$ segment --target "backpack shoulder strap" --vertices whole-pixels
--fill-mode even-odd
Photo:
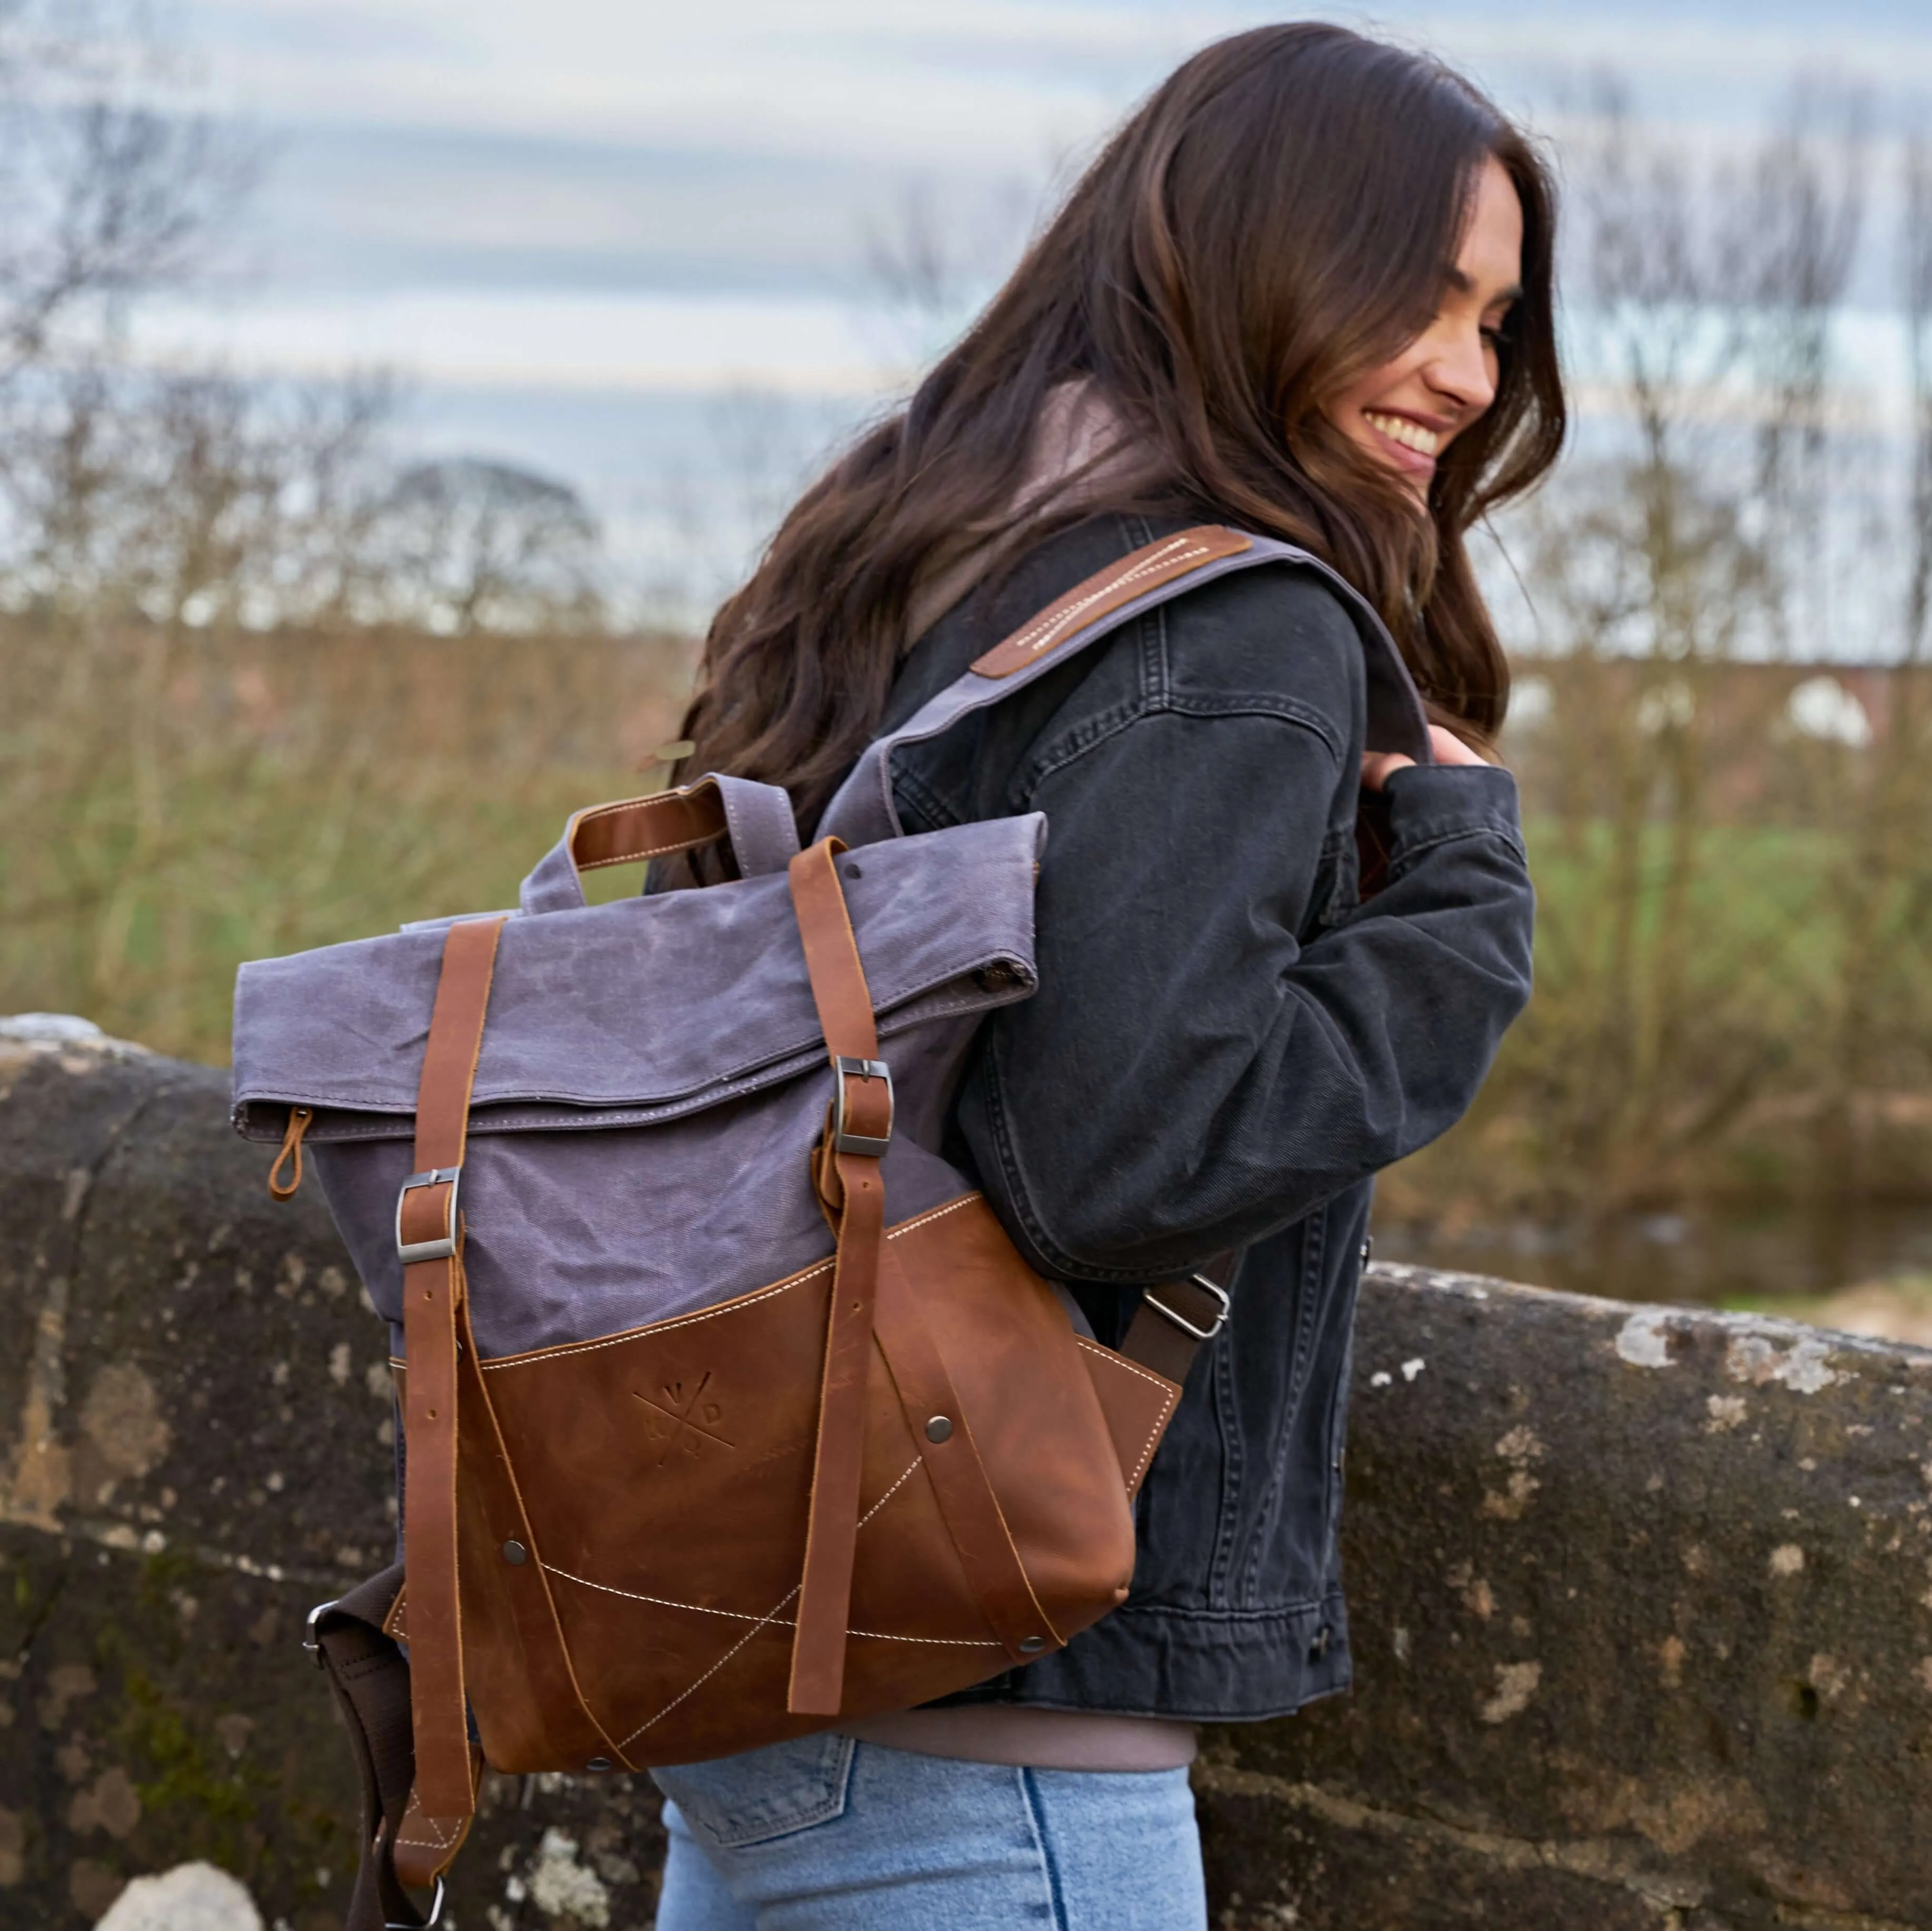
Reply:
[[[899,747],[936,737],[963,718],[1007,697],[1066,658],[1119,629],[1150,608],[1222,575],[1265,565],[1283,565],[1318,574],[1340,595],[1361,636],[1367,670],[1369,749],[1402,752],[1420,763],[1430,762],[1426,724],[1419,696],[1392,638],[1365,599],[1334,570],[1300,549],[1277,540],[1215,525],[1203,525],[1158,539],[1085,579],[974,661],[967,673],[932,697],[902,724],[870,744],[827,807],[814,836],[835,835],[851,847],[902,835],[892,793],[891,759]]]

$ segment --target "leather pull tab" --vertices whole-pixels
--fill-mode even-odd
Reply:
[[[276,1201],[285,1203],[296,1196],[303,1179],[302,1140],[314,1118],[313,1109],[302,1105],[291,1108],[288,1124],[278,1153],[268,1177],[268,1191]],[[292,1165],[292,1171],[286,1182],[280,1178],[284,1165]]]

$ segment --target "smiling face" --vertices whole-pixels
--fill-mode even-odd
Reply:
[[[1445,277],[1437,313],[1428,327],[1389,361],[1367,373],[1325,406],[1324,413],[1339,429],[1425,497],[1442,453],[1454,437],[1483,415],[1495,398],[1499,364],[1501,331],[1520,290],[1524,222],[1521,201],[1506,169],[1493,156],[1484,164],[1459,254]]]

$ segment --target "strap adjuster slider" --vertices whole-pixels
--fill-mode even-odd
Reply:
[[[1190,1284],[1210,1296],[1216,1309],[1210,1325],[1200,1327],[1160,1298],[1158,1288],[1144,1289],[1143,1301],[1171,1324],[1197,1342],[1205,1343],[1215,1339],[1227,1324],[1232,1306],[1231,1297],[1225,1288],[1202,1273],[1196,1273],[1186,1277],[1186,1281],[1164,1284],[1171,1287]]]

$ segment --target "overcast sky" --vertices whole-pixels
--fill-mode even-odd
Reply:
[[[866,246],[919,193],[938,209],[956,253],[998,268],[1050,193],[1134,101],[1206,40],[1285,14],[1236,0],[164,0],[204,73],[206,97],[259,135],[268,162],[261,189],[214,292],[151,318],[146,340],[155,351],[308,373],[380,364],[405,377],[413,399],[404,433],[423,449],[482,453],[545,468],[582,486],[622,551],[696,574],[698,601],[730,580],[790,484],[927,348],[882,307]],[[1743,139],[1798,76],[1868,87],[1882,122],[1932,112],[1931,0],[1405,0],[1378,11],[1318,10],[1442,52],[1546,133],[1562,136],[1562,102],[1594,67],[1612,67],[1633,83],[1643,108],[1700,144]],[[751,391],[794,398],[746,406]]]
[[[863,382],[882,352],[852,313],[866,305],[863,241],[919,183],[973,244],[986,247],[1145,89],[1205,39],[1281,14],[1270,7],[1130,0],[178,0],[185,36],[204,58],[213,97],[260,130],[271,164],[230,286],[252,297],[228,322],[244,352],[286,360],[391,358],[431,378],[664,386],[767,375],[808,388]],[[1544,0],[1535,7],[1412,0],[1376,15],[1332,13],[1435,47],[1547,127],[1565,81],[1602,62],[1629,74],[1653,111],[1716,137],[1750,122],[1797,72],[1868,82],[1891,101],[1932,99],[1932,0]]]

